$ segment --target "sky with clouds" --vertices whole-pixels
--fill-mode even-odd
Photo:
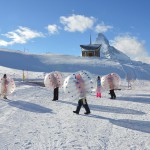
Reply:
[[[138,60],[144,60],[150,63],[150,42],[149,33],[150,21],[148,20],[150,12],[149,5],[150,7],[150,0],[128,0],[124,1],[118,0],[113,1],[107,0],[61,0],[43,0],[45,1],[39,0],[0,0],[1,4],[0,15],[0,48],[12,49],[25,51],[33,53],[47,53],[49,52],[62,54],[79,56],[81,53],[80,44],[89,44],[90,40],[90,34],[92,37],[92,43],[94,43],[98,34],[99,33],[103,33],[110,42],[110,44],[119,50],[123,52],[133,59]]]

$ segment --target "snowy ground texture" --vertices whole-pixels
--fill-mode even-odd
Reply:
[[[16,90],[12,95],[8,96],[9,100],[0,99],[0,150],[150,150],[150,82],[146,81],[139,81],[135,83],[132,89],[127,89],[127,82],[122,82],[122,91],[116,91],[117,99],[113,100],[109,99],[108,91],[102,91],[102,98],[98,98],[94,95],[88,96],[87,98],[91,111],[91,115],[84,115],[84,108],[82,108],[79,115],[73,114],[72,111],[76,109],[77,101],[71,101],[65,100],[62,89],[60,89],[60,97],[58,101],[52,101],[53,93],[45,88],[37,85],[27,83],[27,82],[16,81]]]
[[[2,77],[5,72],[10,77],[14,79],[16,84],[16,89],[14,93],[8,96],[8,100],[0,99],[0,150],[150,150],[150,64],[145,64],[141,62],[130,61],[120,61],[107,59],[87,58],[49,54],[39,55],[27,54],[19,51],[1,50],[0,48],[0,77]],[[66,99],[62,89],[60,89],[60,96],[58,101],[52,101],[53,96],[53,92],[48,90],[44,87],[32,83],[42,81],[43,83],[45,74],[54,71],[59,71],[63,73],[64,77],[79,70],[86,70],[93,74],[95,80],[98,75],[102,76],[114,72],[120,75],[122,79],[121,86],[122,91],[116,91],[117,99],[113,100],[109,99],[108,91],[102,91],[102,98],[98,98],[94,95],[87,96],[87,100],[91,111],[91,115],[84,115],[84,108],[82,108],[79,115],[73,114],[73,112],[76,108],[78,100],[73,101]],[[132,85],[132,89],[128,89],[127,84],[125,80],[126,74],[130,74],[136,80]],[[21,82],[23,71],[21,70],[25,70],[25,78],[33,82]]]

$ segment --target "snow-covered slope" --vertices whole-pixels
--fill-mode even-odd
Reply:
[[[146,81],[145,79],[150,80],[150,66],[146,64],[142,64],[141,62],[127,61],[115,61],[111,59],[107,59],[85,58],[52,54],[44,54],[39,55],[24,53],[19,51],[1,50],[0,53],[0,76],[2,77],[3,73],[6,73],[14,79],[16,84],[16,88],[15,92],[8,96],[9,100],[0,99],[0,150],[150,150],[150,96],[149,92],[150,86],[150,81]],[[38,79],[44,79],[44,73],[56,70],[62,71],[64,76],[66,76],[73,72],[83,69],[95,74],[94,76],[106,74],[110,72],[117,72],[122,78],[120,91],[115,91],[117,96],[116,100],[110,100],[108,92],[102,89],[102,99],[98,98],[94,95],[88,95],[87,100],[91,111],[91,115],[84,115],[84,108],[81,108],[80,115],[73,114],[73,112],[76,108],[78,100],[71,101],[66,99],[62,88],[59,89],[59,101],[52,101],[53,95],[53,91],[37,85],[20,81],[22,77],[22,70],[28,68],[28,78],[37,80]],[[133,77],[145,80],[137,80],[132,83],[132,89],[128,89],[126,80],[124,78],[126,73],[130,73]]]
[[[94,74],[105,75],[109,73],[115,72],[119,74],[124,79],[127,73],[132,74],[137,78],[140,79],[146,80],[150,80],[150,65],[141,62],[131,61],[130,59],[125,61],[120,61],[116,59],[100,58],[85,58],[78,56],[61,55],[48,53],[46,54],[33,54],[25,53],[20,51],[6,50],[0,49],[0,66],[16,69],[21,70],[25,70],[37,72],[49,72],[57,70],[57,71],[66,72],[75,72],[81,70],[86,70]]]
[[[144,82],[140,81],[132,90],[127,89],[127,84],[124,84],[124,88],[120,91],[116,91],[117,99],[113,101],[109,99],[108,91],[102,91],[102,98],[100,99],[93,95],[87,96],[88,103],[91,111],[91,115],[84,115],[84,108],[81,108],[80,115],[73,114],[72,111],[76,109],[77,104],[77,100],[73,101],[68,101],[65,99],[61,89],[60,88],[59,99],[57,102],[52,101],[53,91],[49,91],[44,87],[37,86],[20,82],[16,82],[17,89],[12,95],[8,96],[9,100],[4,100],[0,98],[0,150],[150,150],[150,96],[149,92],[150,82]]]

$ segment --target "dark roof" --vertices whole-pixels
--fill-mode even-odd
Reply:
[[[95,50],[99,48],[100,48],[101,45],[99,44],[90,44],[88,45],[80,45],[81,48],[88,50]]]

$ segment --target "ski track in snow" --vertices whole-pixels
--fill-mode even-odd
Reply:
[[[60,97],[58,101],[54,102],[52,99],[53,93],[45,88],[33,85],[17,82],[18,86],[15,92],[10,96],[8,100],[4,100],[0,99],[0,150],[150,150],[150,104],[149,83],[141,89],[140,85],[136,88],[129,90],[126,88],[121,91],[116,91],[117,99],[113,100],[108,99],[109,96],[107,91],[102,92],[103,98],[99,99],[94,96],[88,96],[88,101],[91,111],[91,115],[84,115],[84,108],[81,108],[80,115],[73,114],[72,111],[76,109],[77,101],[68,101],[64,100],[63,92],[60,89]]]

